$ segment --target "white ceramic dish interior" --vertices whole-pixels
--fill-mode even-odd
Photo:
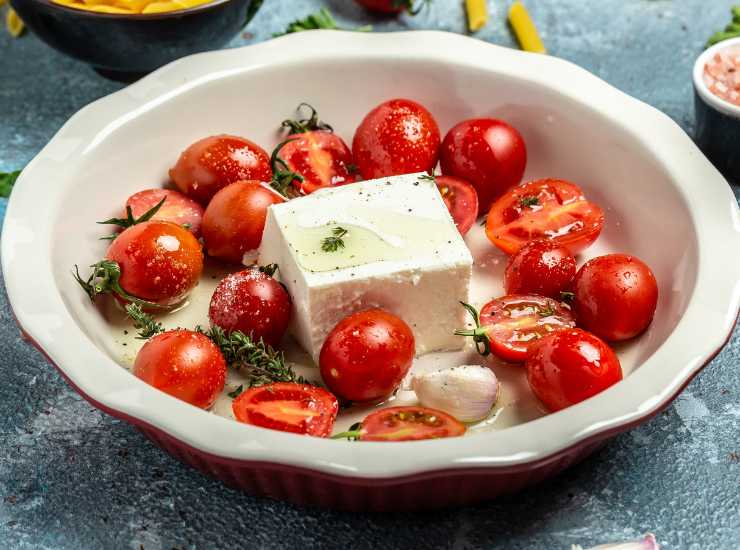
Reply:
[[[711,106],[716,110],[722,113],[740,120],[740,107],[722,99],[709,91],[704,81],[703,75],[706,63],[718,52],[727,48],[740,45],[740,37],[720,42],[705,50],[697,59],[694,65],[693,72],[693,81],[695,89],[705,103]]]
[[[292,35],[247,48],[197,55],[173,63],[120,92],[89,105],[73,117],[22,173],[9,206],[2,237],[2,260],[10,302],[22,327],[82,391],[103,405],[158,428],[200,450],[228,458],[288,464],[345,476],[385,478],[450,468],[510,466],[540,460],[591,437],[639,421],[670,400],[724,343],[736,318],[740,296],[740,223],[737,204],[728,185],[675,123],[661,113],[621,93],[584,70],[562,60],[495,47],[476,40],[439,32],[371,34],[326,31]],[[648,332],[619,352],[628,378],[598,396],[569,409],[499,431],[455,439],[396,444],[390,454],[387,444],[358,444],[303,437],[246,426],[191,407],[152,388],[119,367],[120,350],[102,314],[88,301],[70,275],[72,264],[92,264],[104,251],[95,221],[109,216],[135,190],[165,184],[167,170],[184,147],[202,136],[219,133],[241,134],[269,148],[276,140],[276,125],[302,101],[310,101],[348,142],[365,112],[391,97],[410,97],[429,107],[444,131],[461,119],[477,116],[503,117],[522,131],[530,152],[526,178],[561,177],[577,182],[594,201],[606,208],[606,230],[589,255],[618,250],[635,254],[651,265],[659,282],[661,296],[656,318]],[[503,268],[503,258],[491,248],[492,272],[480,275],[496,281]],[[479,233],[470,237],[474,247],[484,244]]]

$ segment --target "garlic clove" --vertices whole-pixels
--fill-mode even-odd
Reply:
[[[648,532],[642,540],[630,542],[600,545],[592,548],[589,550],[660,550],[660,547],[657,543],[654,535]],[[584,550],[581,546],[577,545],[573,545],[571,550]]]
[[[477,365],[462,365],[441,370],[413,375],[411,386],[422,406],[433,408],[446,412],[462,422],[475,422],[486,418],[490,412],[498,397],[500,385],[495,375],[491,369]]]

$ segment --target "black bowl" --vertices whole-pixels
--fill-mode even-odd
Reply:
[[[192,8],[173,12],[150,14],[107,14],[75,9],[53,3],[49,0],[11,0],[11,4],[28,27],[47,44],[67,55],[88,63],[107,76],[127,80],[149,72],[169,62],[186,55],[219,48],[233,38],[249,21],[261,4],[263,0],[219,0]]]

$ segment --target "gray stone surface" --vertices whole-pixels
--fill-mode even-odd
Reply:
[[[739,330],[725,349],[664,413],[637,429],[616,438],[600,452],[558,478],[517,495],[476,507],[425,514],[360,515],[303,509],[238,493],[198,474],[156,449],[129,425],[102,414],[79,398],[33,348],[20,339],[3,292],[0,296],[0,542],[2,548],[269,548],[445,548],[568,549],[573,542],[588,545],[635,537],[653,530],[667,549],[734,549],[740,547],[740,457],[740,343]],[[732,0],[547,0],[527,2],[552,53],[580,64],[623,90],[665,111],[688,131],[692,130],[690,67],[709,33],[727,22]],[[103,79],[88,68],[51,51],[32,36],[13,41],[0,32],[0,171],[24,166],[70,115],[83,105],[121,87]],[[372,19],[348,0],[327,2],[346,26],[372,22],[378,30],[429,28],[465,32],[461,1],[441,0],[415,18]],[[233,46],[265,39],[292,19],[321,5],[319,0],[267,0],[263,10]],[[479,38],[506,45],[513,45],[504,21],[506,1],[490,1],[492,21]]]

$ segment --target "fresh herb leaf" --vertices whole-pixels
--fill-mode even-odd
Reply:
[[[244,385],[240,385],[232,391],[227,393],[227,395],[233,399],[237,398],[238,396],[242,394],[244,390]]]
[[[126,218],[113,218],[103,221],[97,222],[98,224],[107,225],[116,225],[123,228],[126,228],[151,220],[153,217],[160,209],[166,200],[165,196],[161,201],[138,218],[134,218],[131,206],[126,206]],[[114,240],[117,235],[109,235],[111,236],[101,237],[101,240]]]
[[[420,176],[419,175],[419,180],[426,181],[430,181],[436,184],[436,179],[435,175],[431,174],[425,174]]]
[[[281,128],[287,129],[292,134],[296,134],[305,133],[311,131],[322,131],[333,132],[332,126],[320,120],[317,113],[316,109],[308,103],[301,102],[296,109],[300,116],[301,111],[304,107],[310,110],[310,114],[307,118],[297,119],[286,119],[281,124]]]
[[[20,170],[7,173],[0,172],[0,196],[5,198],[9,197],[15,183],[19,176],[21,172]]]
[[[351,29],[344,29],[338,26],[331,12],[327,8],[322,8],[317,12],[309,15],[302,19],[295,20],[289,24],[283,33],[276,33],[272,36],[276,37],[293,33],[319,29],[334,30],[353,30]],[[367,25],[354,29],[355,31],[364,32],[372,30],[372,26]]]
[[[718,31],[710,37],[706,45],[707,48],[720,42],[733,38],[740,37],[740,5],[737,5],[731,8],[732,17],[732,21],[727,25],[723,31]]]
[[[520,199],[520,206],[524,208],[527,207],[536,206],[534,205],[539,205],[539,198],[536,196],[525,196]]]
[[[283,353],[273,348],[261,340],[256,341],[240,331],[226,332],[218,326],[214,326],[207,332],[199,328],[195,329],[211,339],[220,349],[227,364],[238,371],[246,377],[245,387],[247,388],[279,382],[290,382],[302,384],[313,384],[295,372],[285,361]]]
[[[144,312],[140,305],[136,303],[129,303],[125,308],[128,317],[132,319],[134,327],[139,330],[138,331],[137,339],[146,340],[164,331],[162,324],[158,322],[150,315]]]
[[[346,246],[343,239],[348,233],[348,230],[341,227],[335,227],[332,231],[332,235],[323,239],[321,245],[323,252],[334,252]]]

